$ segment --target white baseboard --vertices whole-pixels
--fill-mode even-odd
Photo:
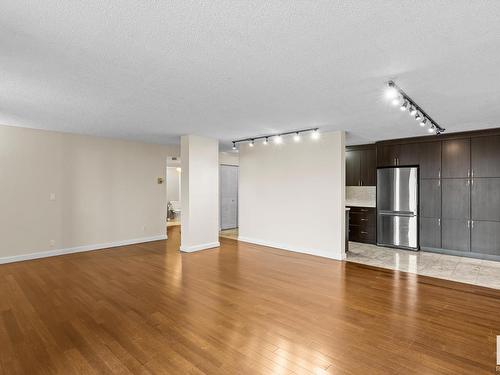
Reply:
[[[191,246],[185,247],[187,246],[182,246],[180,247],[180,251],[185,252],[192,252],[199,251],[207,249],[219,247],[220,246],[220,242],[216,241],[218,242],[215,242],[203,244]]]
[[[275,248],[282,250],[290,251],[300,253],[316,256],[337,260],[344,260],[340,257],[336,257],[322,250],[307,248],[302,248],[296,247],[281,243],[275,242],[271,242],[258,239],[241,236],[239,236],[237,241],[240,241],[260,245]]]
[[[59,249],[36,252],[28,254],[16,255],[14,256],[0,257],[0,264],[29,260],[62,255],[74,253],[83,252],[116,247],[140,243],[162,240],[168,239],[167,235],[156,235],[158,236],[153,236],[134,239],[118,241],[106,243],[88,245]]]

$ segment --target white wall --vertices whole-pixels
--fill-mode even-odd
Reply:
[[[187,252],[200,250],[219,246],[218,236],[219,232],[219,181],[218,140],[209,138],[190,135],[181,137],[181,209],[182,213],[181,220],[182,229],[181,234],[181,250]]]
[[[167,167],[166,183],[167,195],[167,201],[180,201],[180,172],[176,169],[179,167]]]
[[[240,240],[336,259],[344,259],[345,223],[345,149],[344,132],[321,133],[321,138],[315,141],[305,135],[300,143],[294,143],[291,137],[286,137],[283,144],[277,145],[271,143],[267,145],[257,144],[252,148],[242,145],[240,149],[239,234]]]
[[[157,177],[165,177],[166,156],[179,154],[179,147],[173,147],[29,129],[0,126],[0,263],[38,256],[44,256],[63,251],[85,250],[110,245],[165,237],[166,203],[165,184],[157,185]],[[55,193],[55,200],[50,200],[51,193]]]

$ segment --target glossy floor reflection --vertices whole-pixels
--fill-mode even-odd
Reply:
[[[370,265],[389,269],[407,272],[449,280],[500,289],[500,262],[484,260],[419,251],[417,252],[376,246],[374,245],[350,242],[347,257],[348,261]]]

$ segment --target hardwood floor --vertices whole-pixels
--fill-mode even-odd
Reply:
[[[0,367],[3,374],[70,373],[241,374],[391,374],[490,374],[495,372],[495,340],[500,331],[500,291],[352,263],[340,262],[243,243],[221,238],[221,248],[188,254],[179,254],[179,227],[170,227],[169,240],[10,264],[0,266]]]

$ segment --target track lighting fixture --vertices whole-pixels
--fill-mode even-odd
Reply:
[[[318,128],[306,128],[308,129],[297,130],[283,133],[266,135],[250,138],[239,139],[232,141],[233,146],[232,147],[233,151],[237,149],[237,143],[248,143],[250,148],[255,146],[255,141],[262,139],[262,144],[266,146],[269,142],[270,137],[275,144],[279,144],[283,143],[283,137],[285,136],[292,135],[295,142],[301,141],[301,133],[310,132],[312,139],[318,139],[320,135]]]
[[[431,127],[427,128],[429,133],[434,133],[438,135],[446,130],[440,126],[411,98],[400,88],[396,85],[394,81],[388,81],[387,86],[386,97],[390,99],[393,105],[400,105],[401,112],[402,111],[408,110],[410,115],[416,119],[421,127],[425,127],[427,124],[431,124]]]

